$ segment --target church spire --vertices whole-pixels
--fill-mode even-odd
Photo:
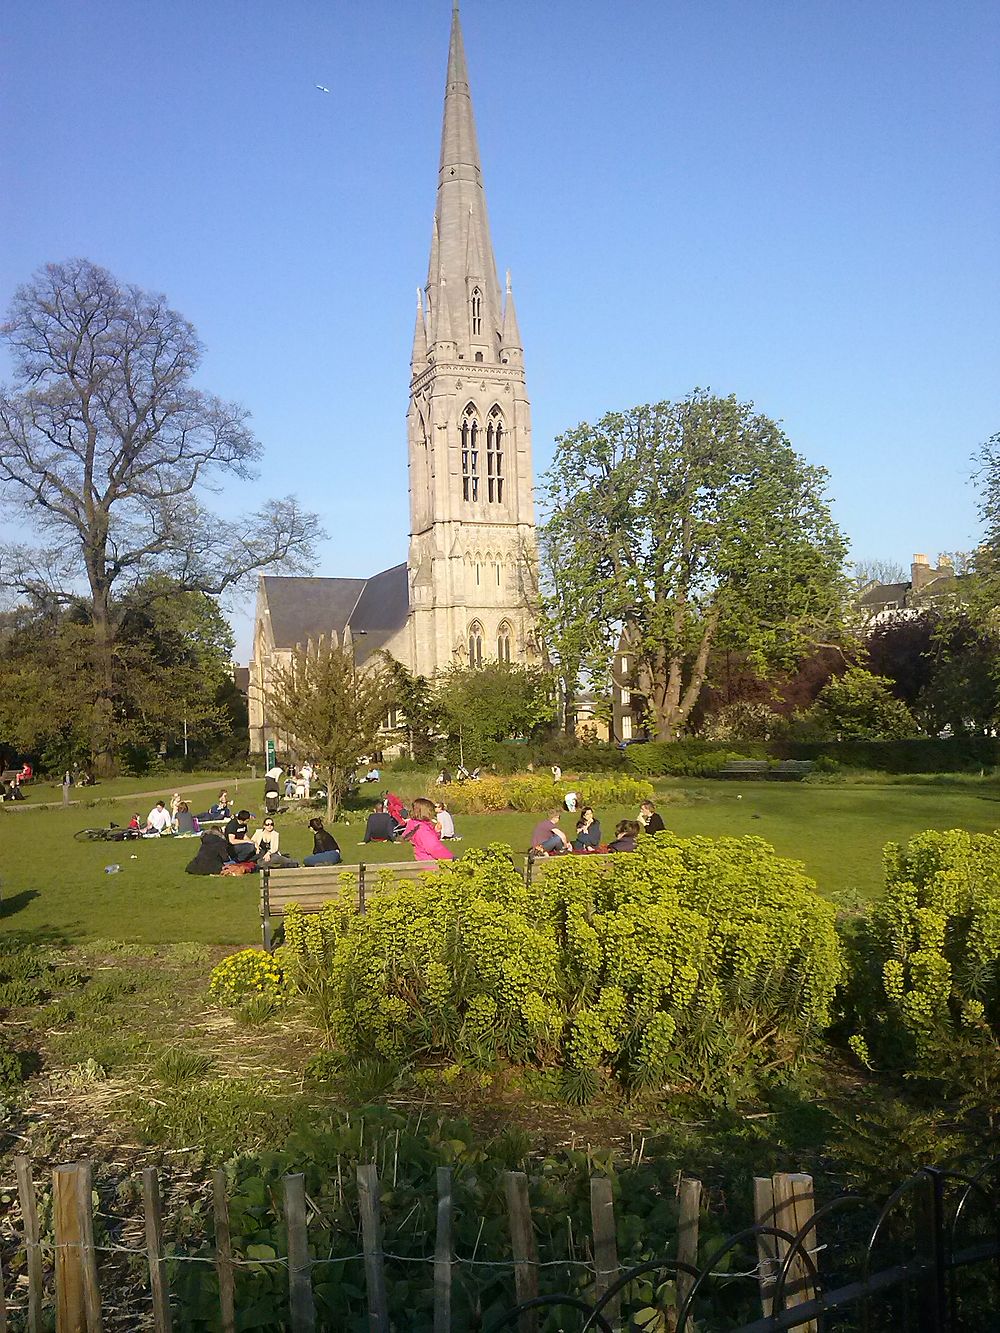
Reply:
[[[506,290],[501,343],[503,352],[514,354],[519,361],[523,349],[512,289],[510,271],[506,272]]]
[[[416,296],[416,313],[411,365],[414,369],[425,364],[427,360],[427,336],[423,309],[422,292],[418,286]]]
[[[501,309],[500,292],[490,231],[461,25],[457,1],[453,8],[445,93],[435,224],[428,287],[431,308],[440,311],[442,293],[435,289],[444,278],[451,303],[450,320],[460,339],[471,323],[456,303],[469,298],[469,277],[475,277],[483,283],[483,323],[498,321]],[[494,339],[500,331],[495,325],[491,333],[484,327],[485,340]],[[471,255],[480,271],[471,275],[468,268]]]

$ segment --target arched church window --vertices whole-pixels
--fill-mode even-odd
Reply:
[[[472,334],[476,336],[480,335],[482,331],[482,295],[479,288],[474,288],[471,297],[471,324]]]
[[[478,363],[482,363],[484,360],[484,356],[482,352],[475,352],[475,361]]]
[[[463,500],[475,502],[479,500],[479,482],[480,476],[479,457],[480,429],[477,410],[474,404],[469,403],[464,410],[461,428],[461,443],[463,490]]]
[[[483,657],[483,628],[477,621],[471,625],[469,632],[469,666],[478,667],[482,665]]]
[[[505,622],[498,628],[497,649],[497,657],[499,662],[509,663],[511,659],[511,630],[509,625]]]
[[[499,408],[495,406],[490,412],[486,428],[487,444],[487,494],[489,502],[503,503],[504,470],[504,430],[502,414]]]

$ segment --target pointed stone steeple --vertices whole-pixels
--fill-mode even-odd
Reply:
[[[458,351],[467,351],[468,336],[473,332],[471,314],[459,309],[458,302],[472,300],[473,278],[481,285],[481,343],[495,346],[501,309],[500,292],[490,230],[461,25],[456,2],[453,11],[446,82],[436,209],[427,291],[432,308],[440,307],[440,292],[436,290],[442,277],[449,289],[451,327],[458,337]]]
[[[426,328],[423,309],[422,291],[418,286],[416,296],[416,312],[413,344],[411,358],[411,369],[415,371],[426,364],[428,350]]]
[[[501,359],[514,363],[520,363],[523,353],[523,349],[511,284],[510,270],[506,274],[506,289],[501,344]]]
[[[533,592],[537,582],[531,446],[531,417],[517,317],[508,277],[505,308],[492,243],[457,3],[453,5],[435,213],[425,300],[426,360],[418,361],[422,328],[419,304],[407,421],[411,520],[408,567],[411,645],[408,666],[428,678],[459,660],[536,661],[537,645]]]

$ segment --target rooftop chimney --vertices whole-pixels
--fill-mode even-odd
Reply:
[[[919,593],[931,580],[933,574],[927,554],[913,554],[911,568],[911,589],[913,593]]]

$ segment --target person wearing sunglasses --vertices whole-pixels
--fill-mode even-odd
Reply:
[[[255,830],[252,836],[252,840],[256,848],[255,858],[259,865],[269,864],[273,861],[281,859],[279,852],[280,836],[273,819],[268,815],[263,821],[260,827]]]

